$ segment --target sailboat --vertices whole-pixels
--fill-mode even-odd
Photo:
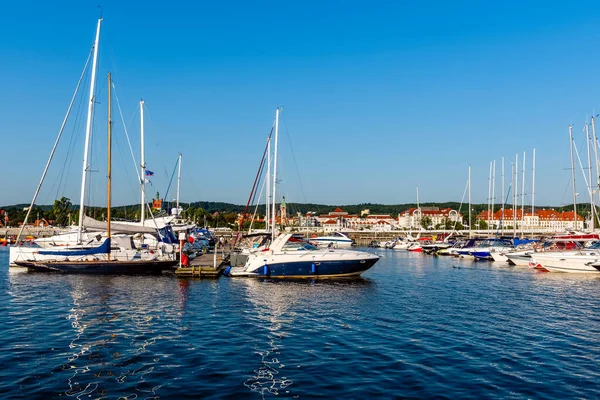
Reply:
[[[111,213],[112,151],[112,127],[111,104],[111,75],[109,72],[108,77],[108,157],[107,180],[107,237],[102,245],[94,249],[81,250],[82,256],[97,256],[96,259],[88,260],[67,260],[63,261],[59,260],[24,262],[16,262],[16,265],[38,271],[50,272],[51,271],[62,272],[96,274],[130,274],[153,273],[162,273],[162,271],[173,267],[177,264],[177,260],[173,259],[161,260],[156,254],[155,258],[148,260],[136,259],[138,260],[119,260],[111,259]]]
[[[86,127],[80,198],[78,227],[72,231],[49,237],[37,239],[34,247],[18,245],[10,248],[9,262],[10,266],[16,266],[18,261],[47,261],[52,259],[79,258],[85,255],[97,254],[104,244],[106,237],[106,224],[85,216],[84,210],[87,175],[90,169],[88,162],[92,121],[94,112],[97,62],[102,18],[97,21],[96,35],[90,54],[92,61]],[[156,226],[128,225],[121,223],[112,230],[125,234],[120,237],[115,236],[112,244],[113,258],[124,260],[136,260],[140,258],[154,258],[154,254],[146,249],[139,251],[126,234],[140,233],[157,234]],[[88,58],[60,130],[33,198],[21,230],[17,239],[18,243],[41,188],[73,105],[89,63]],[[164,246],[166,251],[173,250],[172,246]]]

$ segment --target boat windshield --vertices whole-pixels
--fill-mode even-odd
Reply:
[[[595,242],[588,247],[588,249],[600,249],[600,241],[597,241]]]
[[[306,242],[287,241],[289,242],[286,242],[282,249],[283,250],[291,250],[306,251],[317,250],[318,248],[314,246],[307,242]]]

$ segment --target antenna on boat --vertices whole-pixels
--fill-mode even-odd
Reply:
[[[100,17],[98,18],[102,19],[103,17],[103,7],[100,5],[96,6],[99,8],[100,12]]]

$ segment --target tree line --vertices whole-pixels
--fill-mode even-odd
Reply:
[[[223,202],[199,201],[190,203],[179,203],[182,210],[182,217],[199,225],[210,227],[234,227],[238,214],[244,212],[246,206]],[[393,217],[411,208],[417,208],[416,203],[389,205],[374,203],[364,203],[353,205],[327,205],[312,203],[286,203],[288,216],[292,217],[299,213],[304,215],[308,212],[315,212],[319,214],[326,214],[333,211],[338,207],[349,214],[360,215],[362,211],[368,209],[371,214],[385,214]],[[34,205],[27,223],[32,224],[37,220],[44,219],[59,227],[78,223],[79,206],[73,204],[69,198],[63,197],[55,201],[53,205]],[[7,226],[18,227],[25,219],[29,205],[23,204],[9,206],[1,207],[0,212],[0,226],[4,226],[4,215],[8,215]],[[111,207],[111,217],[115,220],[140,220],[141,214],[140,205],[126,205]],[[461,212],[466,220],[468,213],[468,206],[457,202],[447,202],[439,203],[429,202],[419,204],[420,207],[427,207],[450,208]],[[106,207],[86,207],[86,215],[99,220],[105,220],[107,213]],[[488,209],[488,204],[471,204],[472,225],[481,224],[476,218],[477,214]],[[578,204],[578,214],[586,216],[590,211],[589,204]],[[539,206],[535,208],[553,208],[559,211],[573,211],[573,204],[559,207]],[[167,214],[171,211],[167,210],[155,210],[158,215]],[[264,205],[258,207],[260,217],[264,216]],[[253,227],[258,228],[264,227],[264,223],[254,223]],[[501,209],[501,205],[494,205],[494,212]],[[248,213],[253,213],[256,205],[249,208]],[[248,226],[250,222],[246,221],[244,225]],[[175,205],[166,204],[167,208]],[[279,210],[279,203],[275,206]],[[443,225],[450,226],[449,222]]]

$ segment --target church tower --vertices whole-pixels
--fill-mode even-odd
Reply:
[[[283,195],[282,201],[280,205],[280,220],[282,225],[286,226],[287,224],[287,214],[286,207],[285,198]]]

